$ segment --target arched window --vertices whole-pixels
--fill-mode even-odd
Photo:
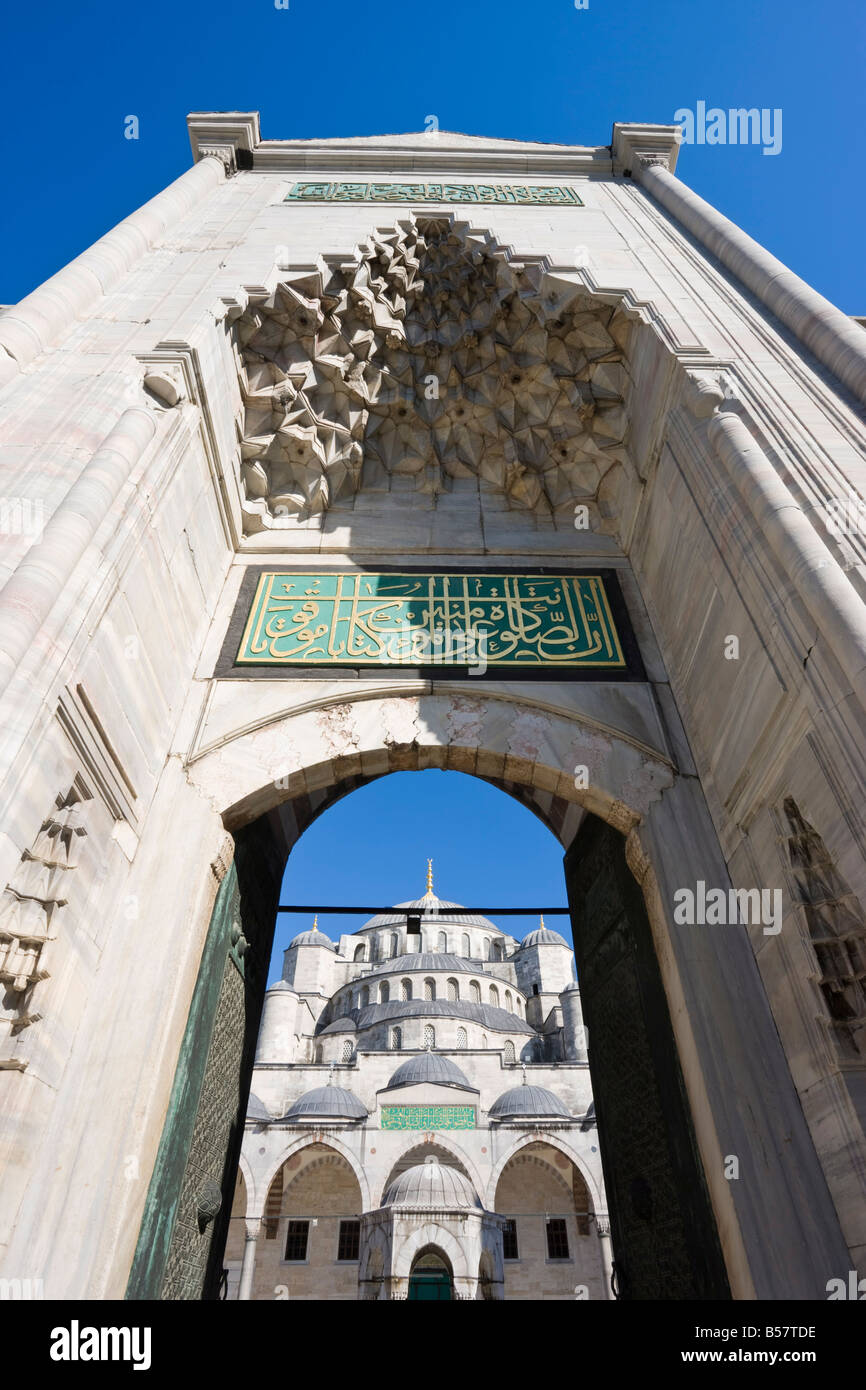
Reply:
[[[323,1049],[322,1045],[317,1045],[315,1049],[314,1060],[315,1064],[323,1064]]]
[[[493,984],[490,988],[490,1004],[495,1007],[498,1007],[500,999],[498,988]]]
[[[505,1043],[503,1051],[503,1060],[506,1065],[514,1064],[515,1060],[515,1049],[513,1041],[509,1039]]]
[[[463,957],[468,959],[471,955],[471,947],[470,938],[468,933],[464,933],[462,936],[462,944],[461,948]]]
[[[404,1001],[408,1001],[412,999],[413,995],[412,990],[412,981],[409,979],[402,979],[401,986],[402,997]]]
[[[390,954],[392,958],[396,957],[398,955],[399,947],[399,938],[397,933],[392,933],[390,940]]]
[[[483,1049],[487,1049],[488,1045],[488,1040],[486,1034],[482,1034],[481,1045]]]
[[[356,962],[363,961],[365,958],[365,948],[364,944],[360,944],[355,949],[353,960]]]
[[[510,991],[506,989],[504,997],[504,1005],[507,1011],[512,1011],[512,996]]]
[[[424,996],[425,1000],[432,1001],[436,999],[436,993],[435,982],[431,977],[424,980]]]
[[[471,1002],[480,1004],[481,1000],[481,993],[480,984],[476,981],[472,980],[470,984]]]
[[[347,1040],[343,1043],[342,1050],[341,1059],[343,1063],[351,1062],[353,1057],[353,1045],[351,1041]]]
[[[464,1050],[467,1046],[467,1033],[465,1028],[461,1026],[458,1028],[457,1037],[457,1044],[456,1042],[457,1049]]]
[[[364,986],[361,991],[360,998],[360,1007],[365,1009],[369,1004],[369,986]]]
[[[379,1003],[385,1003],[389,1002],[389,998],[390,992],[389,987],[389,983],[386,981],[381,983],[379,994]]]
[[[459,990],[458,981],[452,978],[447,981],[447,996],[449,1001],[457,1001],[459,998]]]
[[[402,1032],[400,1027],[392,1027],[390,1034],[390,1044],[391,1050],[400,1050],[402,1046]]]
[[[425,1048],[431,1048],[435,1047],[435,1031],[433,1025],[427,1024],[424,1028],[424,1033],[423,1035]]]
[[[443,932],[438,933],[437,946],[437,951],[440,953],[447,953],[447,934]]]
[[[482,959],[490,959],[490,951],[491,943],[490,938],[484,937],[482,944]]]

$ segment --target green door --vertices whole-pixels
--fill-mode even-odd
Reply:
[[[408,1296],[409,1300],[440,1300],[451,1301],[451,1280],[447,1270],[431,1270],[412,1274],[410,1278]]]

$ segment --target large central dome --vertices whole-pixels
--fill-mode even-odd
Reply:
[[[442,899],[430,891],[419,899],[395,904],[393,912],[379,914],[366,922],[359,932],[395,926],[406,926],[406,911],[417,910],[426,918],[441,921],[443,925],[449,924],[479,928],[498,935],[504,934],[491,921],[482,915],[466,912],[461,904]]]

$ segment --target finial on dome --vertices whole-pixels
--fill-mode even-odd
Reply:
[[[433,862],[432,858],[428,858],[427,863],[428,866],[427,871],[426,891],[428,896],[433,896]]]
[[[540,914],[540,929],[545,929],[545,925],[543,915]]]
[[[317,912],[314,917],[313,930],[316,931],[318,930],[318,917]]]

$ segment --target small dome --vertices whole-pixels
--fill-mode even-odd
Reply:
[[[385,1194],[383,1205],[423,1208],[429,1207],[459,1209],[477,1208],[481,1205],[470,1180],[457,1168],[442,1164],[431,1155],[422,1164],[411,1167],[398,1176]]]
[[[567,943],[562,936],[548,928],[544,927],[533,930],[520,942],[520,949],[541,944],[552,944],[569,948]]]
[[[302,945],[313,945],[327,948],[331,950],[337,950],[336,944],[316,927],[296,935],[289,944],[289,949]]]
[[[431,1051],[427,1051],[419,1055],[411,1057],[401,1064],[392,1076],[385,1089],[421,1084],[426,1082],[469,1090],[475,1090],[458,1066],[443,1055]]]
[[[247,1121],[264,1122],[270,1122],[271,1116],[261,1101],[255,1094],[251,1092],[249,1098],[246,1114]]]
[[[573,1118],[562,1101],[551,1091],[541,1087],[524,1084],[510,1089],[499,1096],[490,1109],[489,1114],[491,1118],[503,1120],[527,1117],[540,1118]]]
[[[310,1118],[365,1119],[368,1113],[366,1107],[350,1090],[331,1085],[327,1085],[309,1090],[291,1105],[284,1118],[288,1120],[294,1120]]]
[[[560,993],[562,994],[574,992],[579,992],[580,988],[578,981],[571,981]]]
[[[268,988],[267,993],[280,992],[285,992],[296,993],[292,985],[289,984],[286,980],[280,979]]]

